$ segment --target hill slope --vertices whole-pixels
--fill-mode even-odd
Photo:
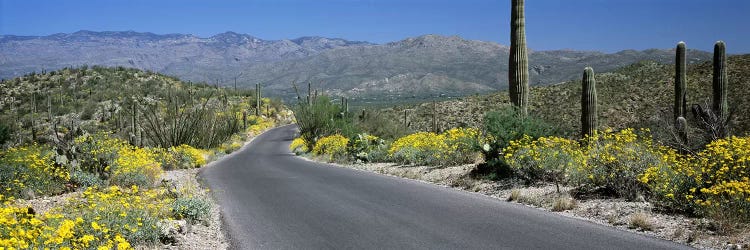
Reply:
[[[468,40],[453,36],[426,35],[381,45],[320,37],[306,37],[290,40],[264,40],[248,35],[229,32],[206,38],[180,34],[159,35],[133,32],[102,32],[81,31],[70,34],[61,34],[39,37],[0,36],[0,78],[19,76],[32,71],[52,70],[73,65],[98,65],[134,67],[176,76],[186,80],[232,85],[235,76],[244,73],[238,79],[238,85],[251,87],[260,81],[270,93],[292,98],[291,82],[311,82],[330,93],[357,98],[377,96],[392,99],[414,96],[432,96],[442,94],[453,96],[501,90],[507,88],[508,47],[496,43]],[[577,78],[581,67],[593,65],[600,73],[647,59],[669,64],[673,59],[673,50],[652,49],[643,51],[627,50],[612,54],[587,51],[531,51],[529,55],[530,80],[533,85],[553,84]],[[695,62],[710,59],[710,53],[689,50],[689,62]]]
[[[599,113],[599,120],[602,127],[618,128],[633,127],[662,127],[672,123],[672,107],[674,91],[673,79],[674,75],[674,65],[651,62],[640,62],[606,73],[596,73]],[[530,113],[539,117],[571,133],[577,133],[580,128],[580,96],[581,90],[580,79],[556,85],[533,87],[530,92]],[[441,128],[448,128],[458,126],[481,126],[484,113],[510,105],[507,92],[501,91],[486,95],[478,95],[436,103]],[[728,95],[729,105],[735,116],[734,134],[743,134],[750,131],[750,70],[750,54],[728,57],[729,90]],[[688,85],[687,98],[688,105],[695,104],[710,105],[712,73],[712,64],[708,62],[688,66],[687,81]],[[417,105],[407,105],[386,109],[394,117],[403,120],[403,110],[407,108],[407,118],[415,130],[431,130],[433,103],[424,103]],[[695,123],[692,119],[692,115],[688,115],[689,122]]]
[[[14,145],[36,142],[40,143],[57,142],[70,133],[109,131],[121,138],[130,140],[133,144],[162,146],[180,142],[202,147],[213,147],[240,129],[241,121],[239,114],[253,110],[251,104],[255,104],[255,91],[237,91],[200,84],[187,83],[175,78],[156,73],[126,68],[83,67],[79,68],[66,68],[41,74],[31,74],[9,80],[0,81],[0,148],[4,142]],[[267,106],[263,115],[276,116],[282,108],[279,100],[265,100],[262,105]]]

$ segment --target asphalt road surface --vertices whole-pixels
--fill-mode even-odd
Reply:
[[[531,208],[476,194],[420,182],[312,162],[293,155],[287,148],[297,131],[293,124],[271,130],[261,135],[242,149],[202,170],[201,175],[219,201],[232,249],[679,249],[685,246]]]

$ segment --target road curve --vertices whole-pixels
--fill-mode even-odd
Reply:
[[[288,147],[296,132],[294,124],[271,130],[257,137],[253,142],[201,171],[200,175],[209,186],[221,206],[224,222],[233,249],[688,249],[685,246],[539,210],[473,193],[465,192],[426,183],[337,167],[305,160],[290,153]]]

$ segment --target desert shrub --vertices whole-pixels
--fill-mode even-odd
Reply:
[[[508,146],[510,141],[519,140],[526,136],[528,136],[534,139],[541,137],[556,135],[559,131],[542,120],[530,115],[524,116],[520,115],[514,107],[507,107],[498,111],[490,112],[486,113],[484,119],[484,123],[487,134],[489,137],[488,146],[491,148],[485,152],[487,159],[494,158],[498,158],[503,149]]]
[[[363,131],[369,134],[376,135],[381,138],[387,140],[394,140],[414,132],[403,124],[398,117],[393,117],[386,113],[375,110],[364,112],[356,117],[355,121],[355,125]]]
[[[249,121],[252,125],[248,126],[246,133],[247,132],[255,135],[259,134],[265,130],[271,128],[275,125],[274,121],[270,119],[266,119],[253,115],[251,115],[247,117]]]
[[[207,201],[203,199],[194,197],[182,197],[176,199],[172,205],[172,212],[175,218],[180,219],[185,219],[191,223],[195,223],[197,222],[204,221],[208,218],[211,207],[211,204]]]
[[[299,137],[294,139],[291,143],[289,147],[290,151],[298,155],[304,153],[308,152],[310,150],[307,148],[307,144],[303,138]]]
[[[350,155],[354,156],[357,160],[365,162],[371,162],[379,157],[377,154],[384,151],[385,147],[385,141],[381,139],[376,136],[365,133],[359,134],[352,140],[350,145],[349,150]],[[375,157],[373,157],[373,153],[376,153]]]
[[[339,105],[332,103],[328,96],[323,95],[316,98],[312,97],[313,101],[309,104],[305,102],[299,102],[293,109],[296,122],[300,130],[300,135],[308,145],[307,148],[313,148],[318,140],[324,137],[338,134],[348,138],[353,137],[358,133],[358,129],[353,124],[351,116],[343,111],[343,108]]]
[[[312,153],[315,155],[320,155],[325,156],[329,161],[338,160],[345,160],[347,156],[347,145],[349,141],[347,138],[341,135],[334,135],[330,136],[324,137],[318,140],[313,148]]]
[[[112,137],[111,133],[103,132],[94,134],[78,136],[74,141],[74,146],[73,157],[77,160],[79,168],[85,172],[96,173],[102,175],[109,169],[108,167],[113,164],[119,153],[122,149],[130,147],[126,141]]]
[[[663,165],[663,154],[659,147],[654,145],[647,129],[637,132],[633,129],[625,129],[617,132],[605,131],[583,139],[586,143],[586,164],[571,170],[571,179],[582,191],[601,190],[613,193],[621,197],[632,200],[641,195],[645,195],[648,189],[639,179],[648,167]]]
[[[117,152],[117,157],[111,167],[111,183],[117,185],[124,187],[135,185],[142,187],[152,187],[159,177],[162,171],[160,162],[157,161],[157,155],[145,149],[131,146],[122,148]]]
[[[694,179],[698,184],[695,201],[699,206],[702,213],[713,217],[750,222],[750,137],[734,137],[719,139],[707,145],[705,150],[698,153],[693,162]]]
[[[665,210],[676,212],[689,213],[694,213],[697,207],[694,201],[696,188],[699,186],[694,177],[696,175],[690,161],[690,156],[683,156],[678,154],[673,150],[662,148],[662,164],[655,165],[648,168],[639,178],[640,181],[648,185],[652,200],[660,207]]]
[[[374,149],[368,154],[368,158],[370,162],[387,162],[391,161],[391,157],[389,155],[389,151],[391,144],[390,142],[386,141],[385,141],[383,145]]]
[[[65,167],[55,164],[54,159],[55,153],[48,148],[36,145],[29,146],[10,148],[0,154],[0,194],[7,196],[21,198],[30,198],[26,195],[49,195],[58,193],[63,191],[64,186],[70,179],[70,174]]]
[[[198,149],[186,144],[181,145],[176,147],[170,147],[169,152],[173,153],[174,157],[178,163],[179,168],[196,168],[202,166],[206,164],[206,159],[205,154],[202,150]]]
[[[164,196],[164,190],[160,189],[141,191],[136,187],[124,189],[113,186],[105,189],[97,188],[87,188],[80,197],[72,198],[65,206],[54,208],[43,215],[34,213],[30,208],[16,206],[6,201],[0,209],[0,247],[34,249],[43,247],[55,249],[71,248],[76,249],[94,249],[98,248],[113,249],[132,249],[131,244],[154,244],[159,241],[160,229],[157,224],[158,220],[167,218],[170,214],[168,210],[171,200]]]
[[[478,130],[473,128],[454,128],[439,134],[431,132],[420,132],[405,136],[398,139],[392,143],[388,151],[389,155],[394,161],[405,164],[432,165],[451,165],[473,163],[480,149],[480,145],[484,142]]]
[[[447,155],[445,153],[449,148],[445,141],[445,136],[441,134],[437,134],[432,132],[419,132],[400,138],[393,142],[389,150],[389,154],[395,162],[406,164],[433,165],[440,165],[447,159]]]
[[[641,212],[637,212],[633,214],[632,214],[629,219],[628,228],[633,229],[637,229],[645,231],[652,231],[654,228],[654,226],[650,219],[648,214]]]
[[[567,176],[570,170],[580,168],[586,164],[586,157],[578,142],[560,137],[542,137],[536,140],[532,140],[530,136],[525,136],[520,140],[510,142],[508,147],[504,149],[504,159],[513,170],[514,175],[530,182],[539,181],[552,181],[559,185],[568,182]]]
[[[4,121],[0,121],[0,146],[2,146],[6,141],[10,141],[11,138],[13,134],[12,126],[5,121],[5,119],[2,120]]]
[[[72,172],[71,176],[70,181],[75,184],[79,187],[87,188],[88,187],[104,187],[106,183],[103,179],[98,176],[97,174],[83,171],[77,169]]]
[[[562,196],[563,197],[558,197],[554,199],[551,210],[557,212],[565,211],[574,209],[577,205],[577,201],[570,197]]]
[[[534,139],[541,137],[557,135],[558,129],[531,115],[523,116],[518,113],[514,107],[506,107],[500,110],[486,113],[484,117],[484,125],[486,132],[487,140],[483,146],[481,151],[485,159],[485,163],[479,165],[474,172],[475,175],[486,176],[491,176],[491,179],[504,178],[513,175],[509,165],[504,160],[502,156],[502,150],[508,146],[510,141],[520,140],[526,135]]]
[[[474,128],[453,128],[442,133],[444,136],[446,145],[448,146],[447,152],[449,156],[446,160],[448,164],[460,164],[473,163],[477,156],[477,155],[485,141],[482,137],[479,130]]]

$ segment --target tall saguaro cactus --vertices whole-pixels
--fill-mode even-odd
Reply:
[[[674,112],[674,117],[675,121],[678,117],[685,117],[687,112],[686,99],[686,50],[685,43],[681,41],[677,45],[676,49],[675,76],[675,89]]]
[[[597,109],[597,103],[596,84],[594,76],[594,70],[590,67],[586,67],[583,72],[582,87],[582,99],[581,97],[582,113],[581,119],[582,125],[582,136],[584,137],[587,135],[592,135],[597,128],[598,124]]]
[[[509,64],[509,91],[511,103],[519,108],[520,113],[525,116],[528,111],[528,104],[529,90],[528,79],[529,75],[528,70],[528,60],[526,44],[524,8],[524,0],[512,0],[511,21],[511,42]]]
[[[260,83],[257,83],[256,86],[256,116],[260,116],[261,110],[261,87]]]
[[[713,102],[712,109],[720,120],[722,122],[726,122],[728,114],[727,89],[727,71],[726,67],[725,44],[723,41],[717,41],[714,46],[713,69]]]
[[[308,82],[308,87],[307,104],[310,105],[311,105],[313,100],[312,99],[312,86],[311,82],[312,81]]]

